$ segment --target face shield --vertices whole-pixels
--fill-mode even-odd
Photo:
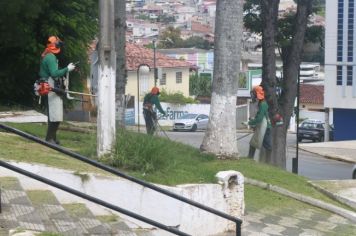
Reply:
[[[257,95],[255,90],[251,90],[253,91],[250,91],[250,95],[251,97],[252,103],[255,103],[257,100]]]

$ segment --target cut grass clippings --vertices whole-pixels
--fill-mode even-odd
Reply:
[[[118,131],[116,151],[112,158],[101,158],[102,161],[115,167],[129,174],[144,180],[160,184],[173,185],[192,183],[216,183],[215,174],[220,171],[229,170],[235,170],[241,172],[244,176],[284,188],[290,191],[302,194],[339,206],[346,207],[319,192],[309,185],[306,178],[291,173],[272,166],[256,162],[252,160],[243,158],[239,160],[217,160],[214,156],[200,153],[199,150],[190,146],[163,138],[154,137],[142,134],[120,130]],[[60,168],[71,169],[75,171],[79,171],[98,172],[98,169],[82,163],[38,144],[31,143],[13,135],[0,133],[0,158],[4,159],[28,162],[31,163],[36,162]],[[64,147],[84,155],[95,158],[96,139],[95,134],[82,133],[59,130],[58,134]],[[11,126],[43,138],[47,127],[40,124],[15,124]],[[256,197],[251,195],[252,199],[246,198],[246,201],[257,201]],[[249,196],[250,188],[246,188],[246,196]]]

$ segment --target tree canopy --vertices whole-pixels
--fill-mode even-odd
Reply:
[[[79,68],[79,73],[73,76],[84,78],[88,70],[87,57],[88,45],[94,38],[97,33],[98,27],[98,21],[97,17],[98,13],[97,1],[93,0],[77,0],[65,1],[43,0],[30,1],[26,0],[6,0],[0,2],[0,84],[0,100],[14,101],[26,105],[31,105],[33,98],[33,83],[38,77],[38,73],[40,60],[40,56],[50,35],[56,35],[64,41],[65,46],[59,57],[60,67],[64,67],[70,62],[75,62],[80,61]],[[72,81],[80,81],[77,79]]]
[[[277,46],[281,49],[285,49],[284,52],[287,53],[288,49],[291,45],[294,34],[296,17],[296,9],[294,10],[288,10],[283,14],[279,16],[278,21],[278,29],[276,39]],[[257,33],[261,33],[263,25],[260,14],[261,12],[261,7],[260,0],[247,0],[244,5],[244,10],[245,14],[244,19],[244,26],[253,32]],[[324,27],[319,25],[308,24],[305,37],[305,42],[320,43],[321,48],[323,49],[324,43],[323,45]],[[314,0],[312,9],[315,14],[321,12],[325,4],[325,0]],[[282,57],[287,55],[281,55]]]
[[[196,47],[194,48],[204,49],[208,50],[213,48],[213,43],[210,42],[202,37],[198,36],[192,36],[184,40],[181,37],[181,32],[179,28],[174,28],[173,26],[169,26],[166,30],[161,33],[159,37],[160,41],[159,40],[158,48],[189,48]]]

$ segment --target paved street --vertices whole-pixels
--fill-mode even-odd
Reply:
[[[350,179],[352,175],[353,164],[334,160],[327,159],[317,154],[315,154],[299,149],[298,161],[299,165],[299,174],[314,180],[344,179]],[[171,132],[166,132],[170,139],[184,143],[199,148],[203,140],[204,132],[200,131],[196,132]],[[290,171],[292,170],[292,160],[296,155],[296,139],[295,134],[288,134],[287,139],[287,170]],[[241,156],[246,156],[248,152],[249,142],[252,135],[246,135],[249,133],[238,133],[238,146]],[[304,143],[308,143],[307,141]]]

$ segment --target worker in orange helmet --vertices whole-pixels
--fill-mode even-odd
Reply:
[[[63,43],[57,36],[49,36],[46,47],[41,56],[40,72],[39,70],[40,81],[47,82],[51,88],[60,88],[63,83],[62,77],[67,73],[75,69],[75,65],[71,62],[67,67],[60,69],[58,67],[58,60],[56,57],[61,51]],[[50,91],[47,96],[47,102],[48,126],[46,138],[46,141],[50,142],[54,144],[59,144],[56,134],[61,121],[63,121],[63,102],[62,95],[58,94],[54,92]]]
[[[263,87],[259,85],[260,86],[255,86],[251,92],[251,97],[253,102],[258,101],[258,111],[255,117],[248,122],[248,125],[254,128],[254,133],[250,141],[250,146],[249,150],[248,157],[254,159],[255,150],[264,147],[267,151],[271,151],[272,147],[271,140],[271,124],[268,113],[268,105],[265,99],[265,93]]]
[[[165,112],[162,108],[158,97],[160,94],[159,88],[154,86],[151,90],[151,92],[147,94],[144,98],[143,107],[143,113],[145,121],[147,134],[152,135],[153,135],[156,129],[155,122],[157,122],[157,115],[152,106],[156,106],[154,107],[159,110],[159,112],[165,116],[167,116]]]

